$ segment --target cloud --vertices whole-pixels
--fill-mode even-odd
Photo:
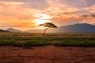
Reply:
[[[21,27],[26,28],[32,27],[30,28],[35,28],[36,26],[34,22],[34,17],[32,13],[34,12],[31,12],[32,10],[33,9],[29,9],[23,6],[23,3],[19,2],[1,2],[0,7],[0,25],[5,26],[8,27],[9,26],[10,27],[14,27],[23,28]],[[6,25],[2,25],[2,22],[3,20],[3,24],[7,24],[8,25],[6,26]]]
[[[62,3],[58,3],[57,0],[47,0],[49,6],[46,8],[47,9],[43,11],[50,15],[54,16],[63,14],[64,13],[71,13],[76,12],[81,9],[75,7],[71,7],[71,6],[63,3],[62,5]]]
[[[69,7],[74,7],[81,8],[85,7],[86,1],[82,0],[71,0],[73,1],[69,0],[57,0],[55,1],[61,4],[65,4],[71,6]]]
[[[63,14],[56,16],[54,16],[51,20],[55,23],[57,24],[58,22],[58,25],[69,25],[77,23],[85,23],[83,22],[87,23],[90,23],[91,24],[95,23],[95,14],[84,14],[80,15],[82,14],[70,13],[63,13]]]
[[[1,0],[1,2],[21,2],[25,4],[23,5],[27,5],[25,6],[36,9],[43,9],[47,7],[48,7],[48,5],[46,1],[47,0]]]
[[[87,5],[87,2],[89,1],[85,1],[81,0],[82,1],[78,0],[72,0],[74,1],[68,0],[54,0],[50,1],[52,0],[47,0],[47,2],[48,2],[50,7],[49,7],[45,10],[47,14],[51,15],[52,16],[51,21],[57,24],[58,22],[59,25],[63,25],[64,24],[65,25],[70,24],[83,22],[90,23],[94,22],[95,18],[93,13],[90,13],[90,14],[91,15],[86,15],[89,14],[89,11],[90,12],[94,12],[95,6],[94,8],[93,4],[92,4]],[[85,10],[84,8],[89,8],[89,10]],[[88,17],[83,17],[86,16]],[[78,2],[80,3],[77,3]],[[53,4],[54,3],[56,4]],[[88,7],[89,6],[91,7]]]
[[[81,22],[94,23],[95,19],[95,7],[94,2],[95,1],[91,0],[91,2],[89,3],[90,0],[71,0],[73,1],[69,0],[0,0],[0,25],[4,24],[3,25],[7,24],[7,26],[12,27],[23,28],[21,27],[28,28],[37,28],[37,25],[35,23],[36,16],[40,14],[46,14],[51,16],[51,19],[50,20],[55,23],[61,26],[61,25],[65,24],[64,25],[70,24],[77,23]],[[2,22],[3,20],[3,23]]]
[[[90,17],[95,18],[95,14],[84,14],[86,15],[81,15],[81,17],[88,18]]]
[[[95,13],[95,5],[93,5],[89,7],[84,8],[86,9],[85,10],[89,11],[91,13]]]
[[[70,6],[79,8],[83,8],[94,5],[95,4],[95,0],[71,0],[73,1],[69,0],[56,0],[56,2],[69,5]]]
[[[95,0],[85,0],[88,7],[95,5]]]

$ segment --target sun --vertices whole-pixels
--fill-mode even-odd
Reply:
[[[48,22],[52,22],[50,20],[51,17],[49,15],[45,14],[39,14],[37,19],[36,17],[35,23],[38,25],[41,24]]]

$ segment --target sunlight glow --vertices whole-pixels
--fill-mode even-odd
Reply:
[[[49,15],[45,14],[39,14],[37,19],[35,21],[37,25],[42,24],[47,22],[51,22],[50,19],[51,17]]]

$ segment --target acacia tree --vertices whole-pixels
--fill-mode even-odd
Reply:
[[[47,22],[43,24],[38,25],[41,26],[46,27],[46,29],[44,31],[43,35],[45,36],[46,35],[46,31],[50,28],[56,28],[58,27],[54,24],[49,22]]]

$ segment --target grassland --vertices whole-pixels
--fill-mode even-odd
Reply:
[[[84,34],[78,33],[68,33],[54,34],[47,34],[46,36],[42,36],[44,35],[37,33],[39,34],[35,33],[16,33],[4,32],[0,32],[0,46],[7,46],[5,45],[18,46],[25,47],[40,46],[50,45],[59,46],[95,46],[95,34],[93,33],[82,33]]]

